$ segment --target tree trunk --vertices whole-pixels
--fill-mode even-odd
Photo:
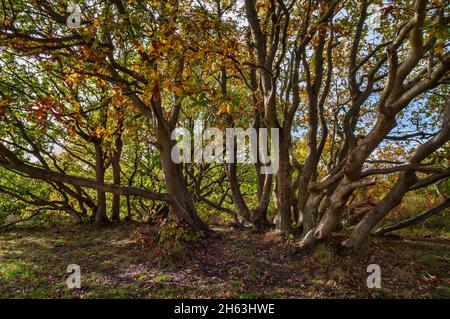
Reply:
[[[276,225],[282,234],[290,233],[292,230],[292,219],[291,215],[292,199],[292,180],[291,175],[292,173],[289,156],[289,142],[280,136],[280,143],[279,166],[278,171],[276,174],[276,192],[277,212]]]
[[[273,174],[262,174],[261,169],[263,165],[261,161],[259,152],[257,152],[257,160],[254,166],[257,179],[257,193],[258,203],[256,207],[252,210],[252,223],[258,230],[262,230],[271,226],[271,224],[268,219],[267,214],[268,207],[270,202],[270,198],[273,180]],[[259,131],[261,127],[261,117],[259,112],[255,112],[255,119],[253,127],[257,132],[257,144],[260,145],[261,141],[260,142]],[[252,70],[252,84],[255,91],[257,86],[256,81],[256,74],[254,70]],[[256,107],[258,104],[258,100],[254,97],[254,103]]]
[[[374,235],[379,235],[381,236],[393,231],[405,228],[414,225],[416,225],[433,216],[441,212],[450,207],[450,199],[445,199],[444,201],[430,209],[422,213],[417,216],[409,218],[405,220],[395,224],[380,228],[374,232]]]
[[[115,150],[113,151],[112,162],[113,179],[113,183],[120,186],[121,180],[120,176],[121,172],[120,165],[120,159],[123,145],[120,134],[116,139],[115,144]],[[120,221],[120,194],[113,194],[112,201],[112,214],[111,216],[112,220],[117,222]]]
[[[164,178],[168,193],[174,197],[174,202],[170,204],[170,210],[176,217],[185,222],[195,231],[202,231],[206,234],[212,234],[214,233],[198,216],[190,194],[188,190],[183,176],[181,164],[178,164],[173,161],[171,156],[172,148],[176,143],[170,139],[170,135],[168,131],[165,127],[161,127],[162,123],[158,123],[157,133],[157,137],[162,164]]]
[[[234,162],[226,164],[226,171],[230,185],[232,196],[233,201],[237,211],[239,217],[245,222],[250,222],[250,214],[249,209],[243,198],[239,183],[237,176],[237,146],[236,139],[234,136]]]
[[[233,201],[239,216],[245,221],[250,221],[249,209],[246,204],[244,200],[241,192],[239,183],[237,177],[237,163],[231,163],[227,164],[227,168],[230,185]]]
[[[109,223],[109,220],[106,213],[106,196],[105,191],[97,190],[97,205],[95,214],[95,218],[94,222],[98,225],[103,225]],[[103,151],[100,143],[95,143],[95,161],[96,182],[104,184],[104,178],[105,174],[104,161]]]
[[[309,231],[315,227],[317,218],[319,213],[319,207],[322,200],[325,194],[322,191],[321,193],[311,194],[308,198],[307,202],[303,211],[303,218],[302,222],[303,232],[303,237],[305,237]]]
[[[208,234],[213,232],[209,228],[198,216],[190,195],[185,183],[182,173],[180,165],[173,162],[170,156],[170,151],[162,151],[162,163],[167,190],[169,194],[173,195],[176,202],[170,205],[171,212],[191,226],[194,231],[203,231]]]
[[[378,205],[366,214],[353,230],[349,238],[342,243],[344,247],[353,248],[360,248],[369,238],[372,228],[394,208],[401,203],[403,196],[414,182],[415,178],[414,172],[407,175],[412,175],[409,182],[406,182],[405,177],[399,178],[394,186]]]
[[[260,230],[268,227],[271,225],[267,217],[267,211],[270,201],[270,197],[272,185],[273,175],[265,175],[259,174],[265,176],[263,186],[262,184],[262,189],[260,193],[258,191],[258,204],[253,211],[253,216],[252,220],[255,227]]]
[[[345,178],[341,182],[337,188],[335,193],[331,196],[329,205],[317,226],[309,231],[300,243],[300,247],[305,248],[313,246],[318,242],[329,236],[337,227],[343,214],[349,197],[356,188],[369,186],[374,184],[376,180],[375,179],[363,180],[352,182]]]
[[[127,213],[127,216],[125,218],[126,221],[131,221],[132,219],[132,213],[131,200],[130,196],[126,196]]]

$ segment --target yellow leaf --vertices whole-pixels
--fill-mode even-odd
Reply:
[[[231,114],[231,104],[227,103],[226,106],[226,112],[229,114]]]

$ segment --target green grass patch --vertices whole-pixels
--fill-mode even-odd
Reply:
[[[154,277],[153,280],[155,283],[159,283],[170,282],[173,278],[173,276],[167,274],[163,274]]]

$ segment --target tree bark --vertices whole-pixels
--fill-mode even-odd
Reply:
[[[270,198],[273,180],[273,174],[261,174],[262,165],[259,152],[257,152],[257,160],[254,166],[257,179],[257,192],[258,204],[252,211],[252,223],[258,230],[262,230],[271,226],[271,224],[268,219],[267,212],[270,201]],[[257,133],[257,145],[260,145],[259,131],[262,122],[261,115],[258,110],[261,105],[256,96],[257,92],[257,86],[256,71],[253,67],[251,71],[251,76],[253,95],[253,101],[256,112],[255,113],[255,118],[253,128],[255,128]]]
[[[286,234],[292,232],[292,209],[291,211],[292,203],[292,171],[289,156],[289,142],[283,134],[280,138],[280,143],[279,166],[278,171],[276,174],[276,196],[277,212],[276,225],[282,234]]]
[[[119,185],[121,184],[121,180],[120,173],[121,175],[120,161],[122,150],[123,144],[120,135],[117,135],[115,143],[115,148],[113,152],[112,160],[113,182],[114,184]],[[111,216],[112,220],[117,222],[120,221],[120,194],[113,194],[112,201],[112,214]]]
[[[323,191],[318,193],[312,193],[308,198],[307,202],[303,211],[303,218],[302,222],[303,232],[303,237],[306,236],[309,231],[315,227],[317,218],[318,217],[320,204],[325,194]]]
[[[101,190],[97,190],[97,206],[95,214],[95,218],[94,222],[98,225],[103,225],[109,223],[109,220],[106,213],[106,196],[105,192]],[[104,166],[104,157],[102,147],[99,141],[98,143],[95,144],[95,165],[96,181],[99,183],[104,184],[105,169]]]
[[[237,176],[237,165],[236,161],[233,163],[226,164],[227,168],[227,173],[230,185],[231,192],[234,203],[238,214],[244,222],[250,222],[250,214],[249,209],[245,202],[240,189],[240,185]]]
[[[317,226],[309,231],[300,243],[300,248],[306,248],[314,246],[318,242],[328,237],[337,226],[340,221],[349,197],[356,188],[369,186],[374,184],[376,180],[374,179],[362,180],[354,182],[350,182],[345,178],[337,188],[336,192],[331,196],[329,205]]]
[[[343,242],[343,246],[350,248],[359,248],[368,240],[371,230],[376,224],[394,208],[401,203],[403,196],[408,190],[411,185],[416,181],[414,172],[408,172],[408,174],[404,174],[399,178],[394,186],[378,205],[365,215],[360,222],[356,225],[348,239]]]
[[[261,192],[258,198],[258,205],[254,208],[253,212],[253,216],[252,220],[255,227],[260,230],[269,227],[271,224],[267,217],[267,212],[270,200],[271,191],[272,185],[273,175],[264,175],[260,174],[265,177]]]
[[[173,162],[171,158],[171,150],[163,149],[161,155],[164,177],[168,193],[174,197],[174,202],[170,204],[171,212],[191,226],[194,231],[202,231],[206,234],[210,234],[214,233],[210,229],[198,216],[190,194],[185,183],[180,165]]]

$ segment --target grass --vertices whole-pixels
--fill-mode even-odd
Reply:
[[[320,264],[324,266],[331,264],[332,260],[332,254],[328,246],[324,244],[321,244],[314,250],[313,255],[319,263]]]
[[[27,270],[27,268],[25,264],[18,262],[20,263],[8,262],[10,263],[5,263],[1,265],[1,270],[2,276],[3,276],[8,280],[15,280],[16,278],[25,279],[31,278],[32,276],[31,272]]]
[[[394,232],[398,234],[413,234],[420,237],[428,237],[450,239],[450,209],[447,209],[427,219],[419,224]],[[428,202],[430,196],[422,196],[415,194],[410,194],[406,196],[405,195],[403,203],[399,207],[389,214],[382,224],[387,225],[401,221],[411,217],[414,217],[422,213],[437,204],[437,202]]]
[[[164,274],[160,274],[162,275],[159,275],[153,278],[153,281],[157,283],[159,283],[168,282],[172,280],[174,278],[170,275]]]
[[[0,298],[232,298],[347,298],[358,297],[363,298],[450,297],[450,280],[448,271],[450,264],[450,240],[443,238],[426,238],[418,235],[414,232],[402,233],[402,239],[375,238],[367,248],[356,253],[343,251],[337,245],[343,239],[335,236],[330,243],[320,245],[312,254],[301,256],[289,253],[295,242],[281,240],[272,233],[256,234],[228,229],[221,230],[224,235],[222,239],[206,239],[186,245],[187,253],[184,257],[171,262],[159,257],[154,247],[139,239],[146,235],[139,226],[130,223],[101,229],[88,225],[53,228],[15,229],[0,234]],[[380,264],[382,275],[382,289],[367,289],[367,264]],[[68,264],[78,264],[81,269],[81,289],[68,289],[65,283],[68,275],[66,269]]]

